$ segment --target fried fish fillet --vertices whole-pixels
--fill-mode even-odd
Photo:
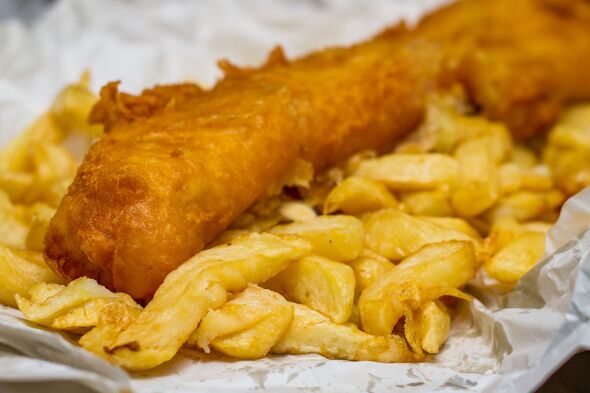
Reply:
[[[46,254],[49,265],[64,277],[90,276],[114,290],[127,292],[137,299],[149,299],[168,273],[199,250],[269,189],[280,188],[302,161],[318,171],[362,149],[386,150],[418,124],[423,114],[425,98],[430,92],[457,84],[463,86],[473,104],[489,117],[506,122],[517,136],[528,136],[543,129],[554,120],[564,102],[590,97],[590,6],[582,0],[561,1],[545,0],[465,0],[433,13],[412,30],[400,25],[369,41],[346,49],[328,49],[290,63],[276,50],[267,64],[259,69],[240,70],[224,62],[225,78],[208,92],[191,85],[159,87],[134,97],[118,93],[114,84],[104,87],[92,118],[103,123],[109,133],[92,147],[49,227],[46,239]]]
[[[411,35],[417,35],[424,39],[440,43],[442,54],[440,78],[447,84],[460,83],[467,91],[472,101],[488,118],[505,122],[516,137],[523,138],[545,130],[556,120],[565,102],[590,98],[590,78],[588,71],[590,64],[590,0],[463,0],[426,17]]]
[[[410,49],[396,48],[384,40],[376,40],[351,49],[329,50],[295,62],[250,72],[235,72],[209,92],[193,91],[178,101],[164,98],[165,106],[141,103],[145,98],[127,99],[129,106],[122,109],[103,108],[98,111],[102,119],[121,118],[109,125],[108,134],[91,147],[75,179],[50,225],[46,239],[46,254],[52,267],[66,277],[89,276],[114,290],[126,292],[138,299],[149,298],[169,272],[198,251],[256,200],[288,175],[301,160],[321,169],[359,150],[391,148],[396,139],[412,129],[421,119],[425,86],[421,68],[411,63],[415,56]],[[104,99],[116,94],[112,85],[103,92]]]

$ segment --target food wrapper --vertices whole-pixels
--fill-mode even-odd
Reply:
[[[547,235],[547,254],[539,264],[525,276],[509,294],[496,294],[482,280],[473,282],[470,289],[477,296],[472,303],[464,305],[454,320],[449,339],[440,354],[421,364],[386,364],[329,360],[317,355],[293,356],[273,356],[255,361],[240,361],[183,350],[169,363],[147,372],[129,374],[77,347],[67,337],[24,321],[19,311],[0,306],[0,391],[121,392],[130,390],[140,392],[239,392],[248,390],[271,392],[303,391],[350,392],[358,391],[375,392],[397,391],[410,392],[449,391],[505,392],[533,390],[574,353],[590,348],[590,305],[587,301],[590,289],[590,188],[566,201],[559,220]],[[366,38],[402,18],[412,24],[427,10],[438,5],[442,1],[386,1],[360,2],[333,0],[296,2],[278,1],[178,1],[144,2],[105,0],[98,2],[63,0],[58,2],[40,19],[27,24],[16,19],[0,23],[0,145],[20,132],[37,116],[47,109],[56,93],[68,83],[75,82],[86,68],[92,73],[94,91],[109,80],[123,80],[122,90],[137,92],[149,85],[190,80],[209,86],[221,75],[215,61],[225,57],[240,65],[258,65],[274,45],[281,43],[290,57],[330,45],[349,44]]]

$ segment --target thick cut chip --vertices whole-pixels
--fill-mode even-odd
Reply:
[[[427,302],[438,298],[444,295],[448,295],[465,298],[464,294],[457,289],[465,284],[474,276],[478,267],[472,241],[449,241],[426,245],[420,251],[406,259],[384,274],[370,286],[363,291],[358,303],[363,330],[369,333],[379,335],[388,335],[407,309],[416,310]]]
[[[385,186],[380,183],[370,179],[359,177],[349,177],[336,186],[328,195],[324,204],[324,214],[328,214],[340,211],[347,214],[355,215],[384,208],[397,207],[397,201],[395,197]]]
[[[251,284],[243,291],[239,293],[219,309],[209,311],[189,340],[189,344],[195,344],[209,353],[209,344],[216,350],[227,355],[243,359],[256,359],[265,356],[286,331],[293,318],[293,306],[277,293]]]
[[[426,220],[411,216],[396,209],[386,209],[364,215],[363,220],[366,236],[366,241],[369,248],[381,255],[391,260],[400,260],[414,253],[427,244],[450,240],[473,240],[472,238],[460,232],[449,229]]]
[[[252,232],[247,230],[241,229],[228,229],[221,233],[208,244],[206,248],[210,248],[215,247],[222,245],[231,245],[231,243],[238,240],[242,240],[248,237]]]
[[[44,240],[48,225],[55,213],[55,208],[43,203],[35,203],[29,210],[31,225],[26,238],[26,248],[30,250],[40,251],[44,251]]]
[[[460,166],[460,178],[459,185],[453,193],[451,200],[454,211],[461,217],[475,217],[490,207],[497,201],[499,192],[498,187],[498,179],[496,165],[494,158],[493,147],[489,137],[479,137],[464,142],[455,150],[455,156]]]
[[[493,255],[522,235],[528,232],[535,232],[545,235],[551,226],[551,224],[544,222],[535,221],[520,223],[513,217],[501,217],[493,223],[489,234],[484,243],[484,247],[487,255]]]
[[[81,277],[71,282],[60,291],[40,302],[35,302],[23,296],[17,295],[16,300],[18,307],[24,315],[27,320],[46,326],[50,326],[56,317],[64,313],[89,301],[100,298],[113,298],[119,296],[98,284],[95,280],[85,277]],[[40,283],[39,285],[45,285],[45,283]],[[38,291],[33,288],[32,291]]]
[[[63,179],[64,156],[71,157],[59,144],[67,134],[58,125],[53,114],[46,114],[41,117],[22,134],[0,150],[0,188],[7,192],[13,202],[22,203],[32,203],[51,188],[53,181]],[[76,167],[75,161],[68,160],[68,180],[72,180]],[[56,199],[53,195],[49,195],[45,198]],[[47,178],[50,174],[52,177],[51,181]]]
[[[455,217],[440,217],[422,216],[418,217],[424,220],[435,224],[448,229],[463,233],[477,241],[481,241],[481,236],[477,230],[465,220],[461,218]]]
[[[51,324],[52,328],[65,331],[76,334],[84,333],[90,329],[100,324],[103,315],[107,315],[111,323],[123,325],[129,321],[134,319],[138,316],[142,309],[129,295],[122,293],[115,293],[116,297],[100,298],[91,300],[56,317]]]
[[[291,202],[284,202],[279,208],[279,212],[283,219],[289,221],[307,221],[315,219],[317,217],[317,213],[308,205],[302,202],[289,201]]]
[[[344,166],[343,176],[344,175],[348,177],[353,175],[356,171],[361,163],[369,159],[373,159],[377,157],[377,153],[373,150],[363,150],[349,157]]]
[[[296,235],[308,241],[312,244],[314,253],[337,261],[347,261],[357,258],[362,252],[364,248],[363,233],[363,227],[361,222],[353,216],[336,215],[334,216],[321,216],[311,220],[276,226],[271,231],[273,234]]]
[[[583,189],[590,184],[590,149],[587,150],[576,148],[556,146],[549,143],[544,150],[544,161],[551,169],[553,179],[560,190],[564,192],[568,195],[573,195]]]
[[[536,232],[544,234],[546,234],[552,226],[553,224],[548,222],[540,221],[532,221],[528,222],[520,223],[526,232]]]
[[[66,178],[62,179],[58,179],[50,184],[47,188],[43,189],[40,194],[41,200],[47,202],[51,206],[57,208],[66,194],[69,186],[72,182],[72,178]]]
[[[527,232],[518,237],[504,247],[495,255],[484,264],[484,267],[490,276],[500,281],[510,283],[517,281],[536,264],[543,254],[545,249],[545,235],[538,232]]]
[[[562,147],[569,147],[575,149],[584,149],[590,147],[590,138],[585,129],[576,126],[572,124],[565,124],[560,122],[552,129],[549,135],[549,145],[552,145]]]
[[[522,189],[522,177],[524,169],[513,163],[505,163],[498,168],[498,176],[500,191],[503,195],[511,194]]]
[[[35,181],[28,193],[23,197],[22,202],[29,204],[39,200],[49,203],[55,207],[59,204],[69,185],[74,177],[77,169],[77,164],[74,156],[61,146],[56,144],[46,144],[38,143],[33,146],[31,158],[34,166]]]
[[[526,221],[539,218],[548,213],[561,206],[564,201],[565,197],[560,191],[554,190],[544,192],[520,191],[500,199],[500,201],[493,208],[486,212],[485,216],[490,223],[504,217],[512,217],[519,221]]]
[[[351,323],[357,326],[357,327],[360,326],[360,316],[358,306],[355,304],[353,304],[351,315],[348,320],[347,323]]]
[[[277,289],[289,299],[304,304],[328,317],[336,323],[343,323],[349,319],[354,299],[355,287],[355,278],[352,268],[346,264],[318,256],[309,256],[291,264],[268,283],[268,288]]]
[[[414,191],[402,192],[400,196],[401,201],[408,211],[413,215],[436,216],[450,216],[454,215],[450,202],[449,191],[442,189],[437,190],[429,191]]]
[[[540,191],[550,191],[554,186],[549,168],[545,165],[538,165],[531,168],[524,168],[512,163],[506,163],[501,165],[498,171],[500,188],[501,194],[510,194],[521,190]]]
[[[453,94],[433,95],[429,97],[425,115],[422,123],[416,131],[410,135],[396,147],[396,152],[427,152],[432,151],[441,153],[450,154],[455,145],[464,139],[477,134],[482,127],[487,128],[487,122],[483,118],[471,116],[464,116],[459,112],[463,111],[461,107],[463,101],[459,98],[459,94]]]
[[[52,106],[51,111],[56,121],[64,130],[73,131],[82,131],[94,137],[99,137],[102,133],[102,127],[98,125],[90,125],[88,121],[89,116],[92,109],[98,100],[98,97],[89,90],[88,86],[89,82],[89,78],[86,72],[82,77],[80,83],[67,86],[62,90],[56,98]]]
[[[42,143],[38,143],[33,146],[32,153],[32,159],[38,179],[37,181],[46,182],[65,178],[72,179],[76,172],[77,164],[74,156],[63,147],[56,144]]]
[[[550,167],[554,180],[558,187],[568,195],[573,195],[590,184],[590,126],[590,104],[575,105],[565,112],[549,134],[548,141],[543,153],[543,161]]]
[[[103,328],[94,334],[100,337],[117,337],[110,342],[103,343],[104,350],[96,345],[96,338],[88,339],[88,347],[99,351],[99,355],[126,368],[135,370],[152,368],[172,358],[189,337],[209,310],[218,308],[226,302],[228,291],[234,292],[243,290],[250,283],[256,283],[264,281],[275,275],[293,261],[300,259],[308,254],[312,248],[308,241],[294,237],[281,237],[269,234],[252,234],[251,236],[228,245],[216,247],[200,252],[168,275],[155,294],[153,299],[131,325],[119,333],[113,328]]]
[[[425,303],[419,310],[415,311],[414,319],[416,326],[422,349],[427,352],[433,354],[437,354],[448,337],[451,323],[451,319],[448,311],[445,305],[439,299]]]
[[[404,339],[397,335],[381,336],[373,336],[361,331],[353,324],[346,324],[342,325],[336,324],[323,315],[303,305],[293,304],[295,311],[292,323],[280,341],[273,346],[272,352],[279,354],[303,354],[316,353],[331,359],[343,359],[361,361],[394,362],[412,362],[421,360],[419,356],[412,353],[408,348]]]
[[[510,133],[504,124],[500,123],[489,122],[489,128],[475,139],[483,140],[489,145],[493,161],[498,165],[510,158],[512,147],[512,138]]]
[[[466,111],[464,100],[457,99],[462,93],[458,94],[440,95],[430,99],[427,109],[426,117],[422,124],[416,132],[410,135],[407,141],[398,145],[397,151],[413,151],[426,152],[430,151],[449,154],[461,143],[467,140],[484,136],[489,137],[495,159],[501,161],[510,153],[511,141],[510,133],[502,123],[492,122],[483,116],[463,115]]]
[[[510,152],[509,163],[515,164],[519,167],[524,168],[531,168],[537,165],[539,161],[534,151],[528,146],[520,144],[515,144]]]
[[[551,169],[555,181],[559,188],[569,195],[574,194],[590,184],[590,132],[588,126],[582,127],[574,125],[570,125],[558,124],[550,133],[548,144],[545,147],[543,154],[543,160]]]
[[[491,256],[497,253],[502,248],[513,241],[519,236],[523,234],[525,231],[524,227],[513,217],[508,216],[504,217],[500,217],[492,223],[489,233],[484,242],[484,248],[487,255]]]
[[[58,293],[64,289],[65,285],[54,283],[39,283],[41,284],[31,286],[28,291],[29,299],[32,303],[40,303],[44,301],[50,297]]]
[[[459,173],[459,169],[456,160],[448,155],[434,153],[432,154],[392,154],[369,160],[362,162],[355,173],[356,176],[366,177],[382,183],[394,190],[422,190],[435,189],[441,186],[455,184]]]
[[[20,172],[16,172],[4,169],[0,169],[0,190],[5,191],[12,201],[22,201],[32,187],[35,180],[35,177],[33,173]]]
[[[104,343],[113,342],[120,333],[134,322],[137,317],[127,319],[125,324],[121,324],[121,319],[115,323],[110,323],[107,321],[103,320],[94,328],[85,334],[80,338],[79,343],[83,348],[109,361],[113,362],[112,358],[105,351]]]
[[[348,264],[353,270],[356,282],[355,291],[355,299],[358,299],[363,290],[369,286],[386,272],[395,266],[395,265],[386,258],[368,249],[366,249],[360,257],[352,261],[348,262]]]
[[[27,162],[26,171],[13,171],[9,169],[0,169],[0,187],[7,192],[11,200],[17,203],[30,204],[39,201],[44,201],[55,207],[59,204],[74,176],[77,168],[76,159],[64,148],[57,144],[32,141],[26,146]]]
[[[32,165],[30,153],[30,146],[34,143],[58,143],[64,138],[64,133],[57,124],[54,117],[50,114],[46,114],[37,119],[30,127],[17,138],[12,140],[0,150],[0,170],[14,172],[26,172]]]
[[[15,249],[21,249],[25,248],[26,240],[29,228],[26,222],[26,210],[21,206],[16,206],[12,204],[7,194],[0,190],[0,243]]]
[[[586,103],[582,103],[580,104],[572,105],[565,111],[559,120],[559,124],[581,127],[588,127],[588,124],[590,124],[590,104]],[[580,137],[586,141],[585,146],[590,147],[590,138],[587,137],[587,133]]]
[[[0,303],[13,307],[18,306],[14,296],[25,296],[30,287],[39,283],[59,283],[63,281],[58,277],[45,265],[42,255],[38,253],[22,251],[22,252],[12,250],[8,247],[0,243]]]

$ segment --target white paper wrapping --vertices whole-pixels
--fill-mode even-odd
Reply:
[[[39,329],[22,320],[18,311],[0,306],[0,392],[52,391],[61,392],[77,391],[119,392],[130,389],[139,392],[239,392],[248,390],[270,392],[316,391],[337,392],[428,392],[433,391],[522,392],[534,389],[576,351],[590,348],[590,302],[585,301],[590,290],[590,231],[584,232],[590,225],[590,188],[567,201],[558,222],[547,236],[548,256],[526,275],[512,292],[503,296],[494,296],[474,283],[473,290],[478,296],[454,321],[451,335],[441,354],[423,364],[384,364],[365,362],[332,361],[319,356],[282,356],[253,361],[226,360],[183,350],[173,361],[149,372],[130,375],[82,350],[57,333]],[[220,75],[214,64],[219,58],[227,57],[239,64],[257,65],[275,44],[281,43],[290,57],[329,45],[350,43],[366,38],[401,18],[414,22],[421,13],[443,1],[386,1],[360,2],[336,0],[294,2],[280,1],[132,1],[112,0],[97,2],[63,0],[30,27],[18,21],[0,23],[0,144],[5,143],[47,108],[54,96],[65,84],[75,81],[86,68],[92,72],[94,90],[110,80],[123,80],[123,89],[134,92],[156,83],[193,80],[210,85]]]

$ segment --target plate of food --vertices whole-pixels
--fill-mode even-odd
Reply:
[[[590,123],[590,5],[583,1],[526,0],[522,2],[467,0],[447,4],[378,2],[361,11],[355,3],[255,3],[233,27],[243,8],[235,2],[203,4],[202,10],[185,3],[116,4],[92,15],[95,5],[63,0],[27,35],[17,26],[4,25],[8,43],[25,42],[43,46],[43,33],[70,17],[73,22],[57,33],[70,37],[79,31],[80,39],[49,39],[43,53],[20,54],[4,48],[16,61],[0,61],[6,92],[0,92],[0,113],[15,117],[28,99],[25,86],[58,94],[23,132],[7,131],[0,154],[0,340],[4,361],[0,383],[13,390],[23,382],[74,383],[99,391],[339,391],[515,391],[532,391],[574,352],[587,346],[588,310],[582,298],[589,287],[590,218]],[[207,43],[236,48],[237,61],[218,58],[218,49],[199,58],[188,54],[137,74],[130,65],[193,47],[191,33]],[[178,76],[203,59],[217,62],[222,75],[212,84],[194,82],[200,75]],[[52,50],[64,55],[35,74],[21,71]],[[231,42],[243,28],[256,54],[239,55],[245,44]],[[67,73],[56,66],[93,47],[106,49],[77,59]],[[315,37],[338,17],[353,26]],[[81,73],[80,79],[59,87],[57,81]],[[260,65],[241,65],[268,51]],[[262,32],[275,32],[281,39],[255,38]],[[213,69],[199,65],[205,83]],[[124,92],[126,75],[136,93]],[[121,68],[105,65],[116,55]],[[207,17],[220,14],[218,26]],[[189,14],[202,23],[195,29]],[[395,25],[397,15],[410,20]],[[365,39],[369,27],[378,32]]]

